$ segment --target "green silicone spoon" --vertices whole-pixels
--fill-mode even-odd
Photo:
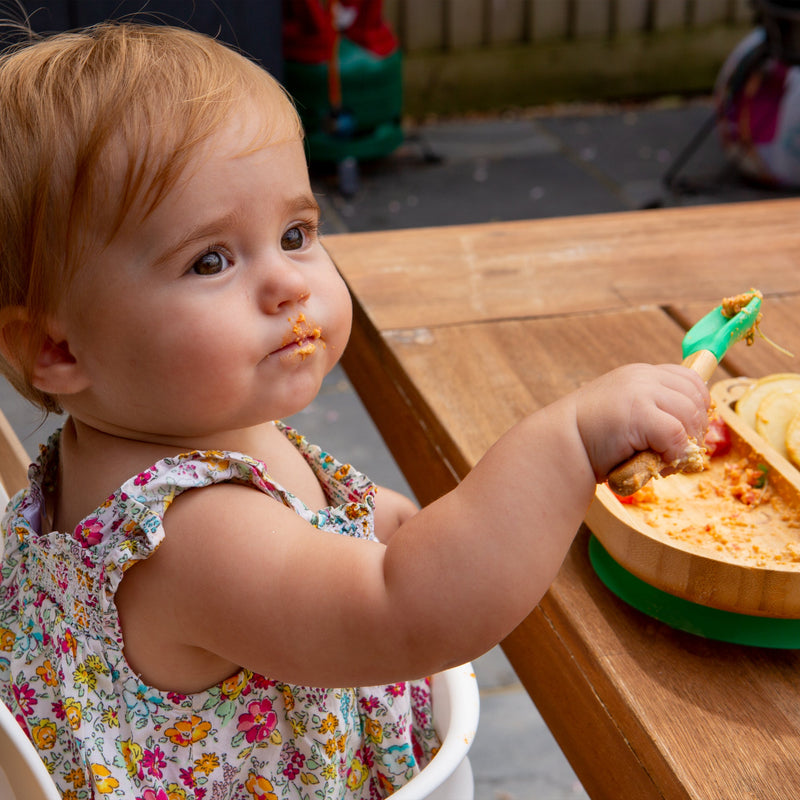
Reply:
[[[695,370],[708,382],[718,363],[724,356],[730,346],[743,339],[752,331],[760,313],[762,298],[755,294],[750,301],[738,313],[731,317],[725,316],[722,305],[716,307],[695,324],[685,335],[682,344],[683,364]]]

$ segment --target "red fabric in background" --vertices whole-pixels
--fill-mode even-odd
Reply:
[[[352,22],[339,33],[379,57],[384,57],[395,51],[398,45],[397,40],[387,23],[383,19],[383,0],[292,0],[283,0],[283,45],[284,57],[288,60],[306,63],[325,63],[331,60],[337,35],[334,25],[332,7],[335,2],[341,7],[341,16],[348,19],[353,16]]]

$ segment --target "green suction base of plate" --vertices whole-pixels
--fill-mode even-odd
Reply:
[[[786,649],[800,649],[800,619],[771,618],[743,614],[706,607],[678,597],[651,586],[626,570],[613,559],[596,537],[592,536],[589,543],[589,557],[595,571],[605,585],[619,598],[638,610],[676,629],[714,640],[759,647]]]

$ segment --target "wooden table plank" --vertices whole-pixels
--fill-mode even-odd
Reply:
[[[713,213],[696,208],[678,208],[540,220],[325,236],[324,243],[335,262],[344,266],[345,277],[355,294],[367,302],[367,312],[380,330],[423,328],[466,322],[617,309],[645,305],[714,300],[756,285],[766,293],[800,292],[798,202],[792,199],[714,207]]]

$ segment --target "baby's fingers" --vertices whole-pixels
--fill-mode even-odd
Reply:
[[[708,409],[710,405],[710,394],[704,381],[693,371],[678,365],[665,365],[662,389],[655,401],[659,410],[675,418],[683,427],[683,435],[675,426],[670,426],[672,441],[664,440],[664,451],[681,446],[681,440],[685,437],[701,442],[705,434],[708,423]],[[650,442],[654,449],[661,449],[655,447],[655,442]]]
[[[649,428],[648,441],[650,449],[660,454],[665,464],[670,465],[682,462],[703,442],[705,427],[704,423],[698,421],[688,424],[673,412],[661,412]]]

